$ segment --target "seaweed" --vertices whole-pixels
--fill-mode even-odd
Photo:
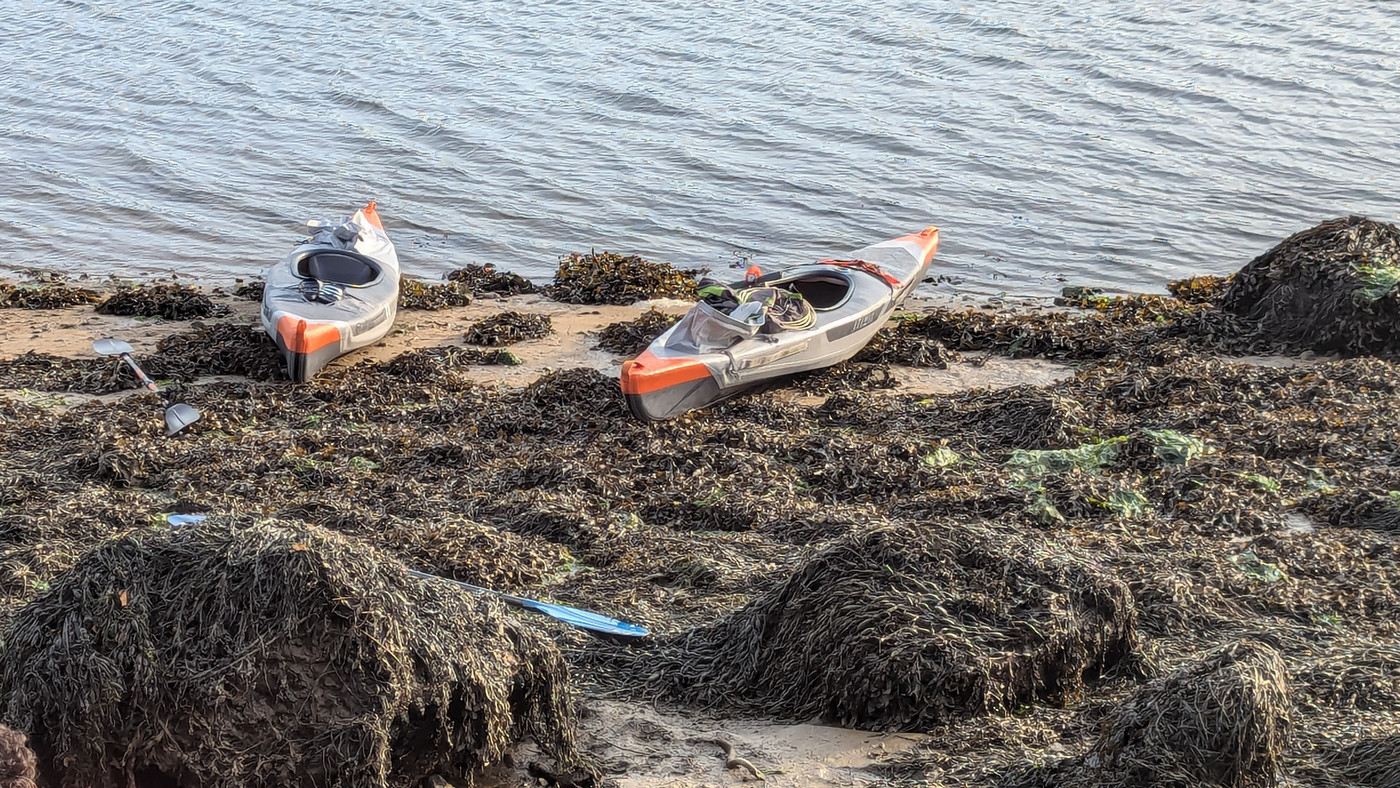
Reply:
[[[1281,346],[1325,353],[1394,353],[1400,346],[1400,287],[1400,227],[1356,216],[1330,220],[1293,235],[1249,263],[1236,274],[1220,300],[1223,310],[1254,321]]]
[[[168,512],[203,512],[239,531],[272,517],[280,528],[318,527],[390,562],[595,610],[650,626],[654,641],[630,656],[540,619],[510,619],[555,641],[588,691],[679,708],[784,718],[867,719],[867,727],[919,729],[929,742],[885,774],[902,785],[981,786],[1064,765],[1070,777],[1120,784],[1133,770],[1157,780],[1254,781],[1253,771],[1216,771],[1199,743],[1170,743],[1143,710],[1201,709],[1202,730],[1239,734],[1246,760],[1323,788],[1391,779],[1361,760],[1382,757],[1400,707],[1400,669],[1393,652],[1400,601],[1400,367],[1386,348],[1339,359],[1235,357],[1282,348],[1249,316],[1160,296],[1103,299],[1081,292],[1072,308],[1031,312],[929,309],[886,330],[962,353],[972,365],[991,353],[1065,359],[1075,374],[1054,384],[917,396],[892,386],[890,363],[855,362],[654,425],[631,419],[616,379],[594,369],[554,369],[523,386],[483,382],[474,365],[514,359],[504,348],[415,348],[393,359],[333,367],[302,386],[282,382],[277,351],[257,328],[228,322],[189,327],[138,359],[204,415],[174,439],[163,435],[159,396],[140,391],[119,361],[23,355],[0,362],[9,389],[0,404],[0,623],[13,647],[11,621],[61,585],[84,559],[127,536],[162,532]],[[1265,648],[1250,645],[1206,672],[1199,656],[1235,642],[1267,642],[1283,662],[1292,704],[1290,745],[1278,760],[1268,753],[1282,720],[1263,713],[1274,676]],[[1209,696],[1123,705],[1179,671]],[[97,393],[131,388],[131,395],[84,402],[18,390],[18,386]],[[1113,626],[1120,601],[1133,611],[1131,650]],[[275,677],[286,662],[257,657],[247,669]],[[1248,715],[1215,715],[1212,697],[1227,697]],[[1150,755],[1152,742],[1170,744],[1184,761]],[[1113,726],[1125,748],[1094,750]],[[414,740],[393,741],[388,753],[416,753]],[[639,344],[665,328],[660,322],[630,339]],[[1115,768],[1091,770],[1088,752]],[[1087,587],[1112,604],[1075,595]]]
[[[549,315],[504,311],[469,326],[465,333],[465,341],[469,344],[497,347],[513,344],[523,341],[547,337],[552,331],[552,323]]]
[[[448,281],[461,284],[473,294],[495,294],[505,296],[533,293],[538,289],[529,279],[511,272],[500,271],[490,264],[484,265],[470,264],[462,268],[449,272],[446,277]]]
[[[15,285],[0,282],[0,308],[41,309],[57,309],[98,302],[103,298],[98,292],[90,289],[70,286],[60,282],[45,282]]]
[[[1292,730],[1292,709],[1285,666],[1278,652],[1265,644],[1239,642],[1223,647],[1137,690],[1107,715],[1099,738],[1084,754],[1009,780],[1013,786],[1091,786],[1095,788],[1118,786],[1219,786],[1223,788],[1271,788],[1277,784],[1282,761]]]
[[[666,263],[651,262],[636,256],[625,256],[615,253],[591,251],[586,254],[573,253],[561,258],[552,285],[544,289],[545,295],[554,300],[567,303],[597,305],[627,305],[644,300],[662,298],[693,300],[698,298],[697,277],[701,272],[697,270],[679,270]]]
[[[1013,709],[1034,702],[1063,704],[1083,693],[1085,683],[1129,662],[1135,650],[1135,615],[1130,594],[1122,583],[1023,543],[1008,548],[990,535],[957,532],[949,536],[906,526],[890,526],[866,531],[836,543],[801,566],[791,577],[716,623],[658,639],[650,653],[599,650],[597,657],[623,685],[640,682],[646,691],[705,705],[736,704],[795,720],[816,716],[833,725],[916,731],[948,720]]]
[[[150,284],[123,287],[96,306],[96,311],[102,314],[121,316],[156,317],[168,320],[188,320],[226,314],[229,308],[222,304],[217,304],[206,294],[194,286],[174,284]]]
[[[681,316],[665,313],[653,307],[634,320],[614,322],[605,327],[599,332],[596,344],[597,349],[624,356],[634,356],[642,352],[658,337],[678,321]]]
[[[240,280],[236,281],[237,286],[234,291],[233,295],[238,298],[250,301],[261,302],[264,296],[266,281],[261,279],[257,279],[247,282]]]
[[[37,755],[28,747],[27,737],[21,732],[0,725],[0,788],[36,788],[37,768]]]
[[[310,779],[350,786],[412,785],[433,773],[461,776],[501,759],[514,739],[529,735],[567,768],[583,762],[574,740],[575,713],[567,665],[546,638],[505,616],[497,603],[434,581],[417,580],[369,545],[315,527],[288,523],[225,523],[143,530],[99,546],[52,582],[52,589],[15,614],[5,645],[0,683],[6,719],[27,730],[46,770],[61,768],[63,783],[113,787],[160,776],[171,784],[193,786],[281,785]]]
[[[421,280],[407,277],[400,277],[399,309],[412,310],[424,310],[435,311],[471,305],[473,295],[466,285],[459,282],[449,282],[438,284],[428,283]]]

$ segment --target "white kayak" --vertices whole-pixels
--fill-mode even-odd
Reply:
[[[308,221],[310,237],[267,273],[260,320],[286,360],[288,376],[295,382],[306,382],[335,358],[376,342],[387,334],[396,318],[400,286],[400,269],[395,247],[385,232],[373,201],[340,222]]]
[[[714,403],[776,378],[827,367],[851,358],[868,344],[895,308],[903,302],[925,276],[939,243],[938,228],[930,227],[920,232],[868,246],[841,260],[823,260],[749,278],[744,282],[711,289],[721,295],[704,299],[635,359],[623,363],[621,385],[633,415],[646,420],[664,420]]]

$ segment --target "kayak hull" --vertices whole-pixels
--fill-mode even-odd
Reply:
[[[379,341],[390,331],[397,314],[400,274],[396,250],[383,228],[373,202],[341,222],[308,222],[312,236],[268,272],[260,316],[263,327],[274,340],[286,364],[287,376],[295,382],[307,382],[336,358]]]
[[[667,420],[694,409],[702,408],[783,377],[828,367],[851,358],[867,345],[892,313],[924,278],[939,244],[938,229],[930,227],[923,231],[860,249],[848,260],[827,260],[781,270],[764,277],[765,284],[799,292],[816,307],[816,323],[810,328],[751,336],[724,347],[708,347],[688,325],[701,309],[700,305],[622,368],[621,386],[633,416],[650,421]]]

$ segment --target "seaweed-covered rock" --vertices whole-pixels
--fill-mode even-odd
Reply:
[[[1400,240],[1400,227],[1356,216],[1330,220],[1293,235],[1246,265],[1235,275],[1221,298],[1221,309],[1257,323],[1259,330],[1279,344],[1326,353],[1393,355],[1400,353]]]
[[[1034,702],[1063,703],[1081,694],[1085,683],[1129,661],[1134,654],[1136,615],[1126,585],[1049,551],[985,534],[943,533],[902,526],[884,526],[843,539],[808,561],[784,582],[711,625],[660,638],[650,653],[599,651],[600,663],[617,668],[616,679],[641,689],[701,705],[732,704],[775,716],[804,719],[816,716],[829,723],[867,729],[922,730],[934,724],[1014,708]]]
[[[30,732],[44,769],[68,786],[126,786],[134,780],[211,787],[329,784],[344,786],[411,786],[433,773],[467,777],[481,765],[498,762],[517,738],[529,735],[567,767],[580,763],[574,740],[575,713],[566,665],[552,642],[506,616],[496,601],[458,591],[442,581],[416,579],[368,545],[316,527],[274,523],[239,527],[224,523],[140,532],[103,544],[54,581],[50,590],[17,612],[5,642],[1,678],[7,721]]]
[[[1286,669],[1278,652],[1267,645],[1236,642],[1143,687],[1108,714],[1097,742],[1085,754],[1010,780],[1020,786],[1113,788],[1133,786],[1251,788],[1271,788],[1278,784],[1282,759],[1292,729],[1291,706]]]
[[[503,295],[511,295],[532,293],[538,290],[529,279],[514,273],[501,271],[490,265],[470,264],[462,268],[449,272],[446,277],[449,281],[462,284],[471,292],[477,294],[487,293]]]
[[[227,307],[214,303],[210,297],[194,286],[174,284],[154,284],[125,287],[97,305],[96,311],[102,314],[121,316],[158,317],[169,320],[183,320],[203,318],[226,313]]]
[[[548,336],[552,331],[552,321],[548,315],[510,311],[505,311],[472,324],[465,332],[465,341],[470,344],[497,347],[533,339],[538,339]]]
[[[680,320],[680,315],[668,314],[653,307],[634,320],[611,323],[599,332],[596,347],[607,352],[629,356],[637,355],[647,348],[651,342]]]
[[[399,308],[406,310],[428,310],[433,311],[470,305],[472,298],[471,292],[466,285],[458,282],[450,282],[435,284],[401,276],[400,283]]]
[[[648,261],[638,256],[625,256],[613,253],[592,251],[587,254],[575,253],[562,257],[552,285],[544,291],[549,298],[566,303],[600,305],[627,305],[643,300],[659,298],[696,299],[698,295],[696,275],[700,272],[679,270],[668,264]]]

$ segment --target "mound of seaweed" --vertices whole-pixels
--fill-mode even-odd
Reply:
[[[469,326],[465,333],[465,340],[468,344],[496,347],[514,344],[518,342],[546,337],[552,332],[552,321],[548,315],[510,311],[504,311]]]
[[[0,308],[43,309],[58,309],[82,304],[95,303],[102,299],[101,294],[89,289],[69,286],[62,283],[47,282],[30,285],[16,285],[0,282]]]
[[[365,361],[369,366],[361,369],[381,368],[385,373],[419,383],[433,383],[439,385],[450,383],[453,389],[465,384],[465,380],[453,377],[470,366],[484,365],[516,366],[522,361],[510,351],[498,350],[483,351],[479,349],[453,346],[439,346],[405,351],[381,365]]]
[[[254,380],[266,381],[286,379],[285,365],[275,343],[260,326],[229,323],[218,323],[197,326],[187,331],[165,337],[157,343],[156,353],[143,363],[148,374],[161,378],[192,380],[202,376],[227,375],[242,375]]]
[[[871,529],[839,541],[809,560],[784,582],[711,625],[660,638],[650,652],[636,655],[600,650],[599,659],[621,669],[613,678],[644,691],[706,706],[734,704],[770,715],[802,719],[816,716],[828,723],[857,728],[914,731],[945,721],[1011,709],[1038,701],[1059,705],[1079,696],[1086,683],[1131,660],[1135,647],[1135,613],[1128,587],[1083,565],[996,535],[962,530],[946,535],[909,526],[892,525]]]
[[[466,285],[458,282],[449,282],[438,284],[429,283],[422,280],[405,277],[401,277],[400,282],[399,308],[407,310],[423,310],[434,311],[470,305],[472,298],[472,293]]]
[[[135,377],[119,358],[97,358],[73,359],[35,351],[30,351],[11,359],[0,359],[0,372],[9,387],[42,391],[102,394],[123,390],[138,385]]]
[[[226,313],[228,307],[216,303],[196,287],[171,283],[132,286],[123,288],[96,306],[96,311],[102,314],[121,316],[156,317],[171,320],[185,320],[203,318]]]
[[[475,294],[490,293],[504,295],[512,295],[532,293],[537,290],[536,286],[528,279],[515,273],[500,271],[490,264],[484,265],[470,264],[462,268],[449,272],[446,277],[449,281],[462,284],[471,292]]]
[[[1355,216],[1327,221],[1290,237],[1243,267],[1233,278],[1221,297],[1221,309],[1258,323],[1259,329],[1283,345],[1325,353],[1396,355],[1400,347],[1400,227]]]
[[[587,255],[575,253],[562,257],[552,285],[543,290],[548,297],[559,302],[594,305],[628,305],[639,301],[658,298],[694,299],[698,297],[697,280],[698,271],[680,270],[668,264],[648,261],[638,256],[625,256],[614,253],[590,251]]]
[[[4,645],[2,683],[6,721],[30,732],[45,771],[62,768],[63,784],[112,787],[153,780],[179,786],[274,786],[316,783],[349,786],[410,786],[433,774],[468,778],[478,767],[500,761],[514,741],[528,735],[566,767],[580,763],[573,736],[576,720],[567,667],[554,644],[504,615],[498,604],[437,581],[413,579],[369,545],[316,527],[270,523],[241,527],[223,523],[137,532],[98,547],[15,615]]]
[[[653,307],[634,320],[615,322],[603,328],[599,333],[595,348],[620,355],[631,356],[637,355],[647,348],[651,342],[677,322],[681,316],[665,313]]]
[[[1107,715],[1097,742],[1085,754],[1011,780],[1012,785],[1111,788],[1134,786],[1219,786],[1223,788],[1271,788],[1278,784],[1282,760],[1292,729],[1292,709],[1285,665],[1276,649],[1259,643],[1234,642],[1139,689]]]

